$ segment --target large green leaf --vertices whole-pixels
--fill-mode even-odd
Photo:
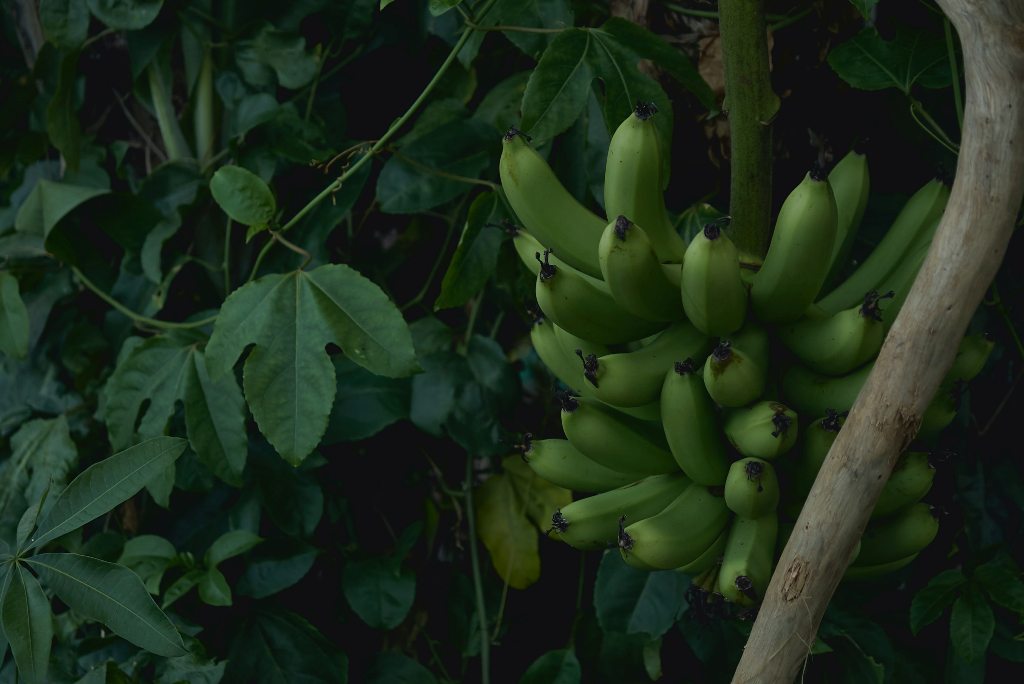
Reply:
[[[317,58],[305,50],[305,39],[300,35],[287,34],[276,30],[268,24],[262,28],[253,39],[242,41],[238,44],[235,54],[236,63],[249,83],[261,87],[280,85],[285,88],[293,89],[300,88],[310,82],[317,73]]]
[[[265,598],[296,584],[310,571],[316,559],[318,552],[316,548],[299,540],[287,537],[261,544],[248,559],[246,568],[235,587],[236,594],[258,598]]]
[[[89,7],[93,14],[109,27],[116,30],[134,30],[143,28],[149,24],[158,16],[164,0],[88,0]]]
[[[324,444],[361,440],[371,436],[395,422],[409,417],[411,384],[408,378],[389,378],[375,375],[344,357],[335,357],[334,362],[338,390],[336,399],[332,407],[327,430],[324,437]]]
[[[925,626],[937,620],[948,606],[953,603],[967,579],[959,569],[952,569],[940,573],[932,578],[929,583],[914,596],[910,609],[910,628],[915,635]]]
[[[156,654],[171,657],[184,655],[186,651],[176,628],[157,606],[137,575],[125,567],[83,555],[67,553],[46,553],[37,555],[26,561],[61,600],[82,616],[101,622],[121,637]]]
[[[224,374],[215,381],[208,375],[204,353],[194,350],[187,371],[184,395],[186,429],[191,446],[199,458],[217,477],[234,486],[241,486],[247,454],[247,441],[245,423],[245,402],[233,374]]]
[[[39,547],[46,543],[78,528],[112,509],[138,492],[156,475],[171,465],[185,449],[187,443],[184,439],[168,437],[157,437],[145,441],[93,465],[76,477],[60,495],[40,525],[36,536],[30,540],[29,548]]]
[[[67,49],[79,48],[88,35],[89,13],[85,0],[40,0],[38,9],[40,22],[47,39],[59,47]]]
[[[574,14],[570,3],[566,0],[503,0],[497,4],[488,16],[488,20],[493,19],[495,23],[505,26],[546,29],[571,28],[574,22]],[[560,34],[516,30],[503,31],[504,36],[527,55],[534,58]]]
[[[245,226],[266,227],[274,218],[276,211],[276,202],[273,194],[265,182],[258,176],[246,169],[238,166],[228,165],[219,168],[210,181],[210,190],[215,201],[230,218]]]
[[[594,592],[594,604],[598,620],[603,630],[610,632],[636,633],[645,634],[654,639],[663,636],[677,620],[684,606],[684,596],[688,583],[686,576],[674,571],[647,572],[637,570],[625,564],[618,551],[609,551],[603,556],[598,572]]]
[[[912,85],[918,84],[927,88],[943,88],[951,83],[951,75],[946,48],[942,39],[920,30],[899,30],[892,41],[885,41],[874,28],[867,28],[851,39],[837,46],[829,53],[828,62],[840,77],[856,88],[867,90],[880,90],[888,88],[896,88],[909,95]]]
[[[17,358],[24,358],[28,352],[29,340],[29,322],[28,311],[20,295],[18,281],[12,274],[6,271],[0,271],[0,353]]]
[[[1024,616],[1024,584],[1019,569],[1013,566],[1010,560],[997,559],[976,568],[973,574],[974,579],[979,583],[985,592],[992,600],[1019,615]]]
[[[173,544],[165,538],[155,535],[139,535],[125,542],[120,555],[117,560],[118,564],[127,567],[139,575],[150,594],[159,594],[161,581],[165,572],[175,558],[177,552]]]
[[[207,567],[212,568],[224,561],[247,552],[263,541],[261,537],[247,530],[240,529],[229,531],[217,538],[206,551],[204,562]]]
[[[16,215],[15,224],[16,230],[46,237],[59,221],[79,205],[95,197],[110,193],[107,189],[54,182],[46,179],[41,179],[27,197]]]
[[[585,105],[594,75],[588,57],[588,52],[591,48],[591,32],[581,29],[570,29],[558,35],[545,50],[536,67],[531,74],[523,97],[521,126],[524,131],[540,141],[547,140],[569,128],[578,117]]]
[[[20,677],[27,684],[46,684],[53,633],[53,620],[48,600],[38,580],[16,563],[11,566],[0,606],[3,630],[15,659]]]
[[[389,630],[395,628],[403,622],[414,601],[416,586],[416,576],[410,569],[403,566],[400,558],[385,556],[353,561],[346,564],[342,574],[342,587],[346,600],[359,617],[371,627]]]
[[[969,663],[978,662],[983,659],[994,631],[995,623],[993,611],[981,591],[976,586],[969,586],[967,590],[958,598],[953,605],[950,627],[950,634],[953,650],[959,658]]]
[[[480,292],[495,270],[500,249],[504,237],[500,229],[488,224],[495,220],[494,216],[499,204],[496,195],[490,191],[477,196],[470,207],[460,240],[442,282],[441,291],[434,303],[434,311],[463,305]]]
[[[344,684],[348,679],[347,659],[311,624],[295,613],[259,611],[248,620],[236,634],[232,644],[225,681],[230,683],[263,684]]]
[[[316,447],[324,433],[336,391],[334,371],[325,348],[328,343],[335,343],[355,362],[376,373],[392,377],[407,376],[417,368],[410,332],[399,311],[379,287],[346,265],[326,265],[312,271],[267,275],[233,292],[223,304],[205,355],[212,378],[229,370],[248,344],[256,345],[245,361],[243,384],[247,402],[262,433],[288,463],[298,464]]]

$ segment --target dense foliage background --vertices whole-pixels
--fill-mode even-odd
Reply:
[[[133,446],[114,474],[147,468],[92,512],[54,528],[45,561],[5,566],[1,576],[33,609],[3,603],[0,682],[16,682],[12,651],[32,663],[49,660],[48,682],[465,682],[728,681],[750,624],[691,611],[684,574],[633,572],[615,554],[580,553],[543,537],[550,512],[571,494],[538,481],[513,450],[522,433],[558,434],[551,379],[528,345],[533,286],[497,224],[510,217],[496,185],[501,133],[513,124],[528,132],[576,197],[599,209],[607,138],[639,98],[658,103],[671,151],[672,177],[666,201],[685,232],[728,206],[728,133],[714,2],[650,2],[645,29],[610,14],[606,3],[562,0],[302,0],[298,2],[182,0],[3,0],[0,85],[0,561],[43,534],[60,491],[88,466]],[[1019,459],[1022,287],[1011,266],[1022,262],[1018,238],[973,325],[998,341],[986,370],[960,397],[960,417],[930,448],[939,473],[928,501],[943,510],[941,534],[913,565],[882,581],[840,587],[806,665],[806,681],[883,682],[1006,680],[1024,659],[1021,523],[1024,489]],[[780,203],[817,154],[811,138],[826,140],[837,158],[857,142],[870,156],[873,192],[857,253],[866,254],[907,196],[939,170],[951,176],[962,122],[958,46],[934,3],[768,1],[774,89],[783,100],[775,133],[774,194]],[[148,600],[118,565],[131,569],[182,635],[189,654],[141,643],[136,624],[115,606],[89,604],[69,576],[116,593],[127,607],[145,613]],[[99,495],[104,481],[93,477],[64,497]]]

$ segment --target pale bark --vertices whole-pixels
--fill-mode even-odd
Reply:
[[[1024,3],[1020,0],[938,0],[960,35],[964,53],[966,92],[964,129],[952,195],[930,250],[906,302],[884,344],[870,376],[821,469],[774,574],[732,682],[792,682],[808,653],[823,615],[898,456],[914,438],[924,412],[953,360],[960,339],[1002,261],[1024,190]]]

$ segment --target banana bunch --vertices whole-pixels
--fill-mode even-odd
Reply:
[[[552,514],[551,535],[578,549],[618,548],[626,564],[646,570],[676,569],[694,577],[694,588],[746,610],[756,607],[768,583],[781,536],[785,536],[864,381],[929,246],[950,192],[940,181],[929,182],[908,201],[877,248],[849,277],[832,287],[842,274],[869,196],[869,177],[865,155],[852,151],[828,173],[814,166],[786,198],[776,220],[770,247],[759,270],[741,262],[726,220],[709,223],[688,243],[681,238],[665,209],[662,149],[654,123],[655,106],[641,103],[610,139],[604,185],[605,218],[591,212],[566,190],[526,136],[514,128],[505,133],[499,171],[503,190],[520,223],[513,229],[513,248],[534,277],[539,313],[530,336],[539,358],[566,389],[557,393],[565,439],[524,440],[522,457],[543,478],[586,495]],[[935,475],[925,452],[904,454],[877,504],[848,579],[873,578],[908,564],[934,538],[938,526],[923,499]],[[924,418],[921,437],[933,437],[956,416],[951,390],[980,372],[993,345],[983,337],[966,337],[945,387]]]

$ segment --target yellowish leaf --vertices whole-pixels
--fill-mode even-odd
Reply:
[[[493,476],[479,486],[474,498],[478,535],[488,550],[496,572],[513,588],[524,589],[534,583],[540,577],[540,562],[537,537],[537,529],[543,532],[550,526],[550,517],[553,512],[571,502],[571,492],[551,484],[537,476],[516,454],[503,459],[503,473]]]

